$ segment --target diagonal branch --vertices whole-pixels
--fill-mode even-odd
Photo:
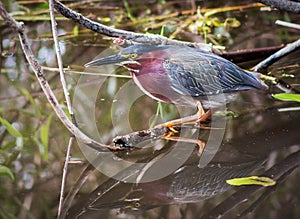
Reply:
[[[136,42],[137,43],[146,43],[159,45],[177,45],[195,47],[211,51],[212,47],[210,45],[202,43],[198,43],[188,42],[176,40],[172,40],[160,35],[151,34],[147,34],[137,33],[129,31],[117,29],[110,27],[104,25],[93,21],[85,17],[79,13],[72,10],[56,0],[54,0],[54,6],[57,11],[64,16],[76,22],[93,31],[107,36],[116,38],[120,38]]]
[[[294,51],[300,47],[300,39],[299,39],[295,41],[294,42],[289,44],[272,55],[262,61],[255,66],[250,70],[252,70],[256,72],[260,72],[261,70],[266,68],[278,60]]]
[[[281,10],[296,13],[300,13],[300,3],[298,2],[293,1],[289,0],[258,0],[258,2],[260,2],[271,7],[274,7]]]

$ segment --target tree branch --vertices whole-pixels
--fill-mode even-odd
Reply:
[[[258,0],[258,2],[262,3],[271,7],[272,7],[285,11],[296,13],[300,13],[300,3],[298,2],[287,0]]]
[[[266,68],[281,58],[285,56],[294,51],[300,47],[300,39],[296,41],[287,45],[287,46],[281,49],[272,55],[270,56],[266,59],[259,63],[250,70],[252,70],[256,72],[262,71],[261,70]]]
[[[56,0],[54,0],[54,6],[57,11],[64,16],[74,21],[95,32],[111,37],[124,39],[136,42],[137,43],[146,43],[160,45],[179,45],[199,48],[211,51],[212,47],[208,44],[200,43],[187,42],[176,40],[172,40],[160,35],[151,34],[147,34],[137,33],[129,31],[112,28],[99,23],[95,22],[72,10]]]

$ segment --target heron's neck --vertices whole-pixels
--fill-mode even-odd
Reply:
[[[151,52],[141,56],[137,61],[140,63],[140,68],[138,72],[131,72],[138,75],[147,74],[160,74],[165,73],[165,70],[163,68],[163,62],[166,57],[167,57],[165,52],[163,51],[154,51],[152,52]]]

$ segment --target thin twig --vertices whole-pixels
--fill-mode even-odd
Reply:
[[[57,34],[57,24],[55,18],[53,2],[53,0],[49,0],[49,10],[51,21],[52,32],[57,60],[60,76],[60,78],[65,98],[67,106],[68,111],[72,119],[73,124],[77,127],[76,122],[71,104],[70,98],[70,94],[67,88],[63,66],[60,47],[59,44]],[[68,172],[68,169],[69,161],[71,157],[72,147],[74,140],[74,135],[70,137],[64,164],[62,177],[60,195],[59,200],[58,213],[57,215],[58,219],[61,213],[65,190],[66,181],[66,177]]]
[[[55,48],[55,52],[56,52],[58,66],[60,74],[60,78],[65,97],[68,110],[69,114],[70,114],[72,119],[74,118],[73,110],[71,104],[70,98],[70,94],[67,88],[64,72],[62,59],[61,54],[61,52],[58,40],[57,31],[57,24],[55,19],[54,8],[53,0],[49,0],[49,7],[51,22],[52,31]],[[74,122],[75,124],[77,123],[75,122]]]
[[[101,76],[105,77],[109,77],[122,78],[130,79],[133,77],[130,75],[124,75],[118,74],[104,73],[94,72],[80,71],[72,70],[69,66],[68,68],[64,68],[64,72],[70,74],[90,75]],[[51,72],[59,72],[59,69],[54,67],[42,66],[42,69]],[[0,99],[1,101],[1,97]]]
[[[78,192],[82,186],[86,181],[90,173],[95,170],[95,168],[92,164],[88,163],[83,170],[78,178],[78,179],[72,186],[72,187],[63,201],[61,208],[60,214],[58,214],[58,219],[62,219],[65,218],[68,211],[73,201],[75,196]]]
[[[57,218],[59,218],[61,214],[63,201],[64,201],[64,194],[66,182],[66,178],[68,171],[68,166],[71,155],[72,147],[73,143],[75,139],[74,135],[73,137],[72,135],[69,140],[69,143],[67,149],[66,158],[64,164],[62,177],[60,193],[59,203],[58,210]]]
[[[286,27],[292,28],[300,30],[300,25],[298,24],[293,23],[280,20],[276,20],[275,23],[275,24],[280,25]]]

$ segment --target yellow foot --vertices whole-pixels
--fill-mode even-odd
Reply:
[[[168,124],[167,122],[165,127],[167,127],[171,132],[175,133],[179,133],[180,132],[174,129],[172,124]]]
[[[172,127],[177,126],[185,124],[192,124],[201,122],[206,120],[211,114],[211,110],[205,113],[205,112],[202,106],[201,101],[200,103],[198,100],[197,105],[198,110],[196,114],[189,116],[177,119],[155,126],[155,128],[161,128],[166,127],[174,133],[178,133],[179,132]]]

